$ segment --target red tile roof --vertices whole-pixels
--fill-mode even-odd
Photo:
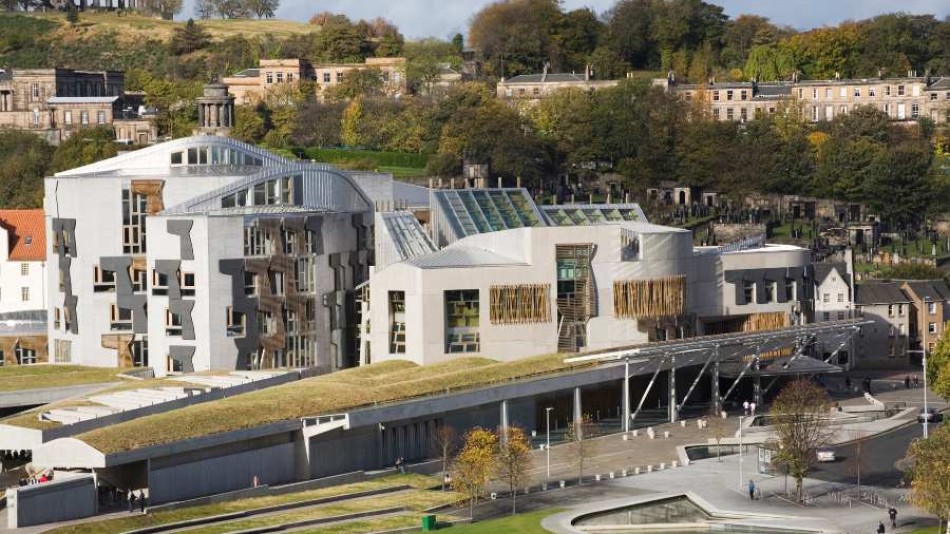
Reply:
[[[9,260],[14,261],[44,261],[46,257],[45,226],[45,217],[42,209],[22,209],[20,210],[0,210],[0,225],[9,232]]]

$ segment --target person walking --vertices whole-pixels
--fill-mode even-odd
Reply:
[[[757,404],[754,402],[749,403],[750,413],[749,415],[754,417],[755,415]]]
[[[139,506],[140,508],[140,512],[144,514],[145,513],[146,501],[146,497],[144,493],[144,490],[140,490],[138,497]]]
[[[128,502],[129,506],[129,513],[133,513],[135,508],[136,495],[134,491],[135,490],[129,490]]]
[[[750,405],[749,401],[744,401],[743,404],[744,414],[745,416],[749,416],[750,410]]]
[[[898,514],[898,512],[895,507],[890,507],[888,511],[888,514],[891,521],[892,528],[895,529],[897,528],[897,523],[896,519]]]
[[[884,523],[881,521],[879,524],[876,532],[879,534],[884,534],[886,531]]]
[[[909,375],[907,377],[906,375],[904,381],[905,389],[910,389],[911,383],[911,379]]]
[[[846,390],[850,392],[852,384],[851,383],[850,377],[845,377],[845,386]]]
[[[749,481],[748,488],[750,499],[751,500],[755,500],[755,495],[756,487],[754,482],[751,478]]]
[[[914,375],[913,380],[913,384],[915,388],[919,388],[920,386],[919,376],[918,375]]]

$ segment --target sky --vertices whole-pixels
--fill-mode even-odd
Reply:
[[[314,13],[325,11],[345,14],[354,20],[382,17],[395,23],[408,38],[434,37],[447,39],[456,33],[467,33],[467,26],[473,14],[493,0],[281,0],[281,6],[277,14],[278,18],[305,21]],[[868,18],[886,12],[903,11],[918,14],[934,14],[942,19],[950,14],[950,0],[710,0],[723,6],[727,15],[734,17],[739,14],[748,13],[769,17],[774,23],[802,29],[825,25],[834,25],[844,20]],[[600,13],[610,8],[616,0],[563,0],[566,11],[580,7],[589,7]],[[185,18],[192,16],[194,0],[185,0],[185,6],[181,16]]]

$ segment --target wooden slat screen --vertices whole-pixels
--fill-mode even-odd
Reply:
[[[666,317],[681,315],[686,312],[686,277],[682,275],[646,280],[614,281],[614,316],[622,318]]]
[[[526,285],[494,285],[490,287],[490,323],[495,324],[516,324],[545,323],[551,321],[550,300],[550,284],[530,284]]]

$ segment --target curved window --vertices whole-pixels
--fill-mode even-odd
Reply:
[[[223,147],[198,147],[172,152],[170,156],[170,162],[172,166],[199,165],[263,166],[263,159],[236,149]]]
[[[221,197],[221,208],[229,208],[253,206],[293,205],[294,194],[293,187],[295,176],[284,176],[255,184],[249,189],[243,189],[235,193]]]

